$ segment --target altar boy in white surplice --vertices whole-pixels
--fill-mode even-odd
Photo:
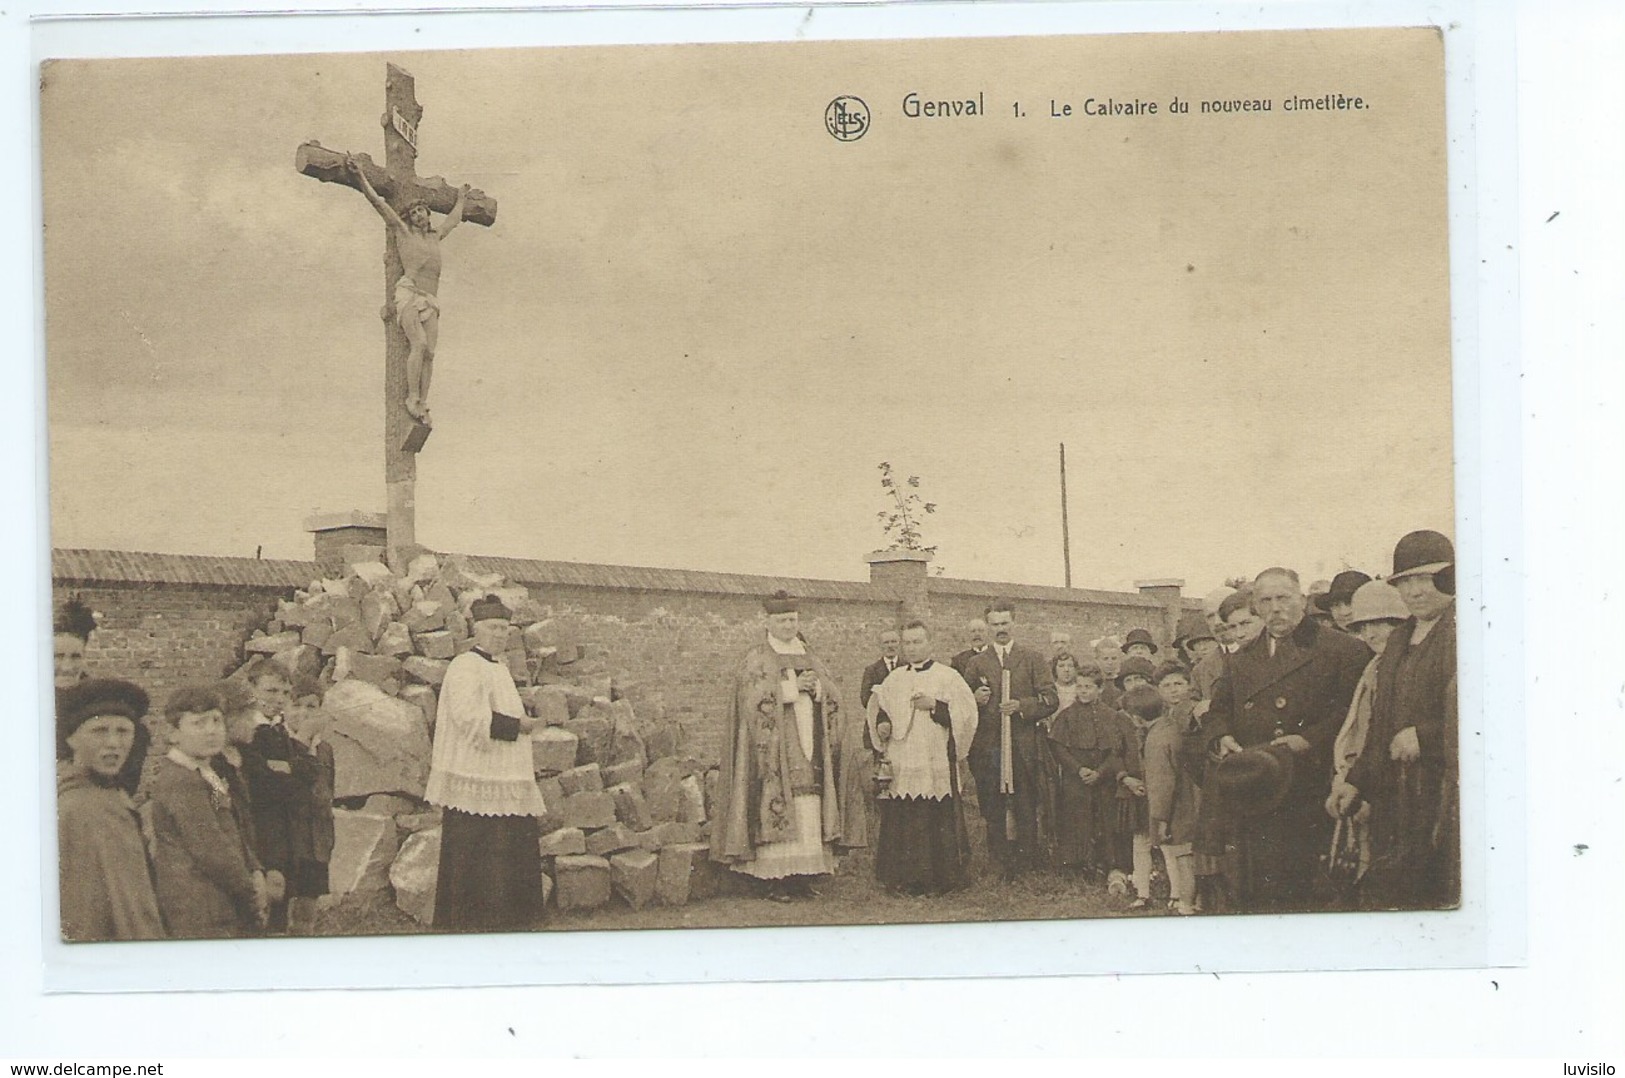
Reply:
[[[969,750],[979,716],[976,701],[962,676],[950,665],[933,661],[928,630],[924,623],[915,620],[902,627],[903,665],[899,665],[870,697],[867,718],[871,740],[883,760],[882,774],[889,771],[890,781],[878,795],[880,819],[875,861],[876,880],[889,889],[915,894],[941,894],[964,884],[969,851],[958,784],[959,763]]]

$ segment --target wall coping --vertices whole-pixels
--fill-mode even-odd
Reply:
[[[467,568],[477,573],[497,573],[520,584],[589,587],[759,597],[783,589],[805,600],[890,602],[894,599],[891,587],[863,581],[843,581],[471,555],[466,557]],[[267,560],[238,557],[59,548],[52,550],[52,580],[64,584],[168,584],[281,590],[305,587],[323,574],[315,561]],[[1164,604],[1152,597],[1134,593],[936,577],[926,578],[927,592],[949,596],[1001,597],[1065,603],[1088,603],[1158,609]],[[1199,608],[1200,600],[1186,600],[1186,605]]]

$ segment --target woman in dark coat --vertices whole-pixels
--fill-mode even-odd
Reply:
[[[62,712],[65,692],[89,678],[85,657],[90,637],[97,627],[94,613],[77,598],[72,598],[64,605],[53,626],[54,679],[58,713]],[[117,776],[117,785],[133,798],[137,792],[152,737],[143,718],[135,721],[134,740],[128,755]]]
[[[1413,615],[1390,635],[1379,670],[1365,749],[1351,769],[1336,808],[1349,815],[1364,802],[1371,803],[1372,863],[1362,885],[1367,903],[1383,908],[1451,908],[1460,903],[1456,671],[1453,548],[1446,537],[1434,531],[1408,534],[1396,547],[1394,573],[1389,579]]]

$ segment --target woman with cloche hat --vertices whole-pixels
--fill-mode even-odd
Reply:
[[[134,806],[119,780],[148,706],[148,694],[132,683],[108,679],[87,679],[61,691],[57,711],[58,773],[59,873],[62,936],[71,941],[163,938],[164,934],[143,839]]]
[[[1413,531],[1395,545],[1392,583],[1410,616],[1389,635],[1376,675],[1365,750],[1358,755],[1333,800],[1339,815],[1352,816],[1363,802],[1371,805],[1372,863],[1362,888],[1366,902],[1387,908],[1449,908],[1459,904],[1459,863],[1457,707],[1454,549],[1449,539],[1436,531]]]

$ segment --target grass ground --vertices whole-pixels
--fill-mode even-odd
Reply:
[[[596,911],[551,911],[539,931],[926,923],[1031,920],[1168,915],[1164,912],[1127,911],[1128,898],[1108,895],[1104,887],[1074,874],[1052,870],[1037,871],[1006,883],[989,866],[981,848],[973,851],[971,884],[950,895],[914,898],[889,894],[875,883],[871,853],[863,849],[845,857],[837,874],[817,880],[818,897],[782,904],[747,893],[748,883],[727,894],[677,907],[651,906],[635,911],[618,898]],[[322,913],[317,932],[328,936],[421,933],[429,931],[398,909],[387,895],[364,901],[350,899]]]

